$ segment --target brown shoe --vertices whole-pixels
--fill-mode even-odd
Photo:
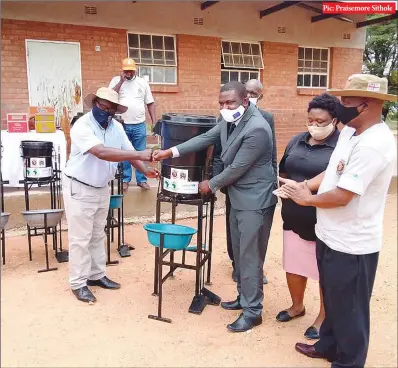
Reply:
[[[129,183],[127,182],[123,182],[123,192],[127,192],[129,188]]]
[[[145,190],[150,190],[151,188],[147,182],[143,182],[141,183],[137,183],[137,187],[138,186]]]
[[[302,343],[296,343],[295,348],[296,351],[310,358],[320,358],[327,359],[327,357],[320,353],[316,351],[314,345],[310,345]]]

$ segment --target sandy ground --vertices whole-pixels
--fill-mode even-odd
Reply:
[[[7,264],[2,268],[1,301],[1,366],[6,367],[139,367],[149,366],[164,367],[310,367],[328,367],[327,361],[307,359],[294,351],[295,342],[304,341],[303,332],[312,323],[318,308],[318,290],[315,282],[310,282],[306,295],[307,316],[284,324],[277,323],[274,318],[278,312],[290,305],[289,296],[281,263],[282,240],[280,214],[277,210],[267,257],[266,271],[270,282],[265,288],[264,324],[248,333],[236,334],[227,332],[226,325],[234,320],[238,313],[208,305],[201,316],[187,313],[193,296],[194,272],[187,270],[176,271],[176,278],[165,283],[164,315],[172,319],[172,324],[149,320],[147,314],[156,313],[157,299],[151,295],[153,284],[153,249],[148,243],[142,226],[131,226],[127,228],[126,240],[137,247],[130,258],[121,259],[119,265],[108,267],[108,276],[122,283],[122,290],[114,291],[92,288],[98,299],[97,305],[91,306],[76,301],[67,286],[67,264],[58,264],[58,271],[39,274],[35,272],[44,266],[44,247],[37,237],[34,247],[34,261],[28,262],[27,242],[26,238],[8,238],[7,243]],[[371,313],[371,339],[367,367],[397,367],[397,196],[390,194],[386,211],[384,244],[374,289]],[[217,217],[215,223],[215,251],[211,290],[227,300],[235,297],[235,286],[230,276],[231,270],[225,248],[224,217]],[[194,220],[186,220],[185,224],[196,226]],[[50,264],[57,265],[52,255]]]

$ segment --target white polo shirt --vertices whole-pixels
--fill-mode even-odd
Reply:
[[[320,194],[340,187],[356,194],[349,204],[343,207],[328,209],[317,209],[317,215],[316,236],[329,247],[340,252],[357,255],[374,253],[379,251],[382,245],[383,219],[386,199],[392,176],[397,153],[395,139],[389,127],[384,123],[380,123],[373,126],[358,136],[354,135],[356,130],[347,126],[342,130],[336,147],[331,157],[323,180],[318,192]]]
[[[137,124],[145,122],[145,106],[154,102],[154,100],[148,83],[142,78],[136,76],[131,80],[126,80],[122,85],[119,92],[119,103],[128,107],[127,113],[121,114],[125,124]],[[113,89],[120,81],[120,76],[116,76],[111,81],[109,87]]]
[[[71,153],[68,161],[63,171],[67,176],[76,178],[77,180],[95,187],[105,187],[113,179],[117,169],[118,162],[110,162],[100,159],[88,152],[94,146],[102,144],[106,147],[114,148],[124,150],[135,150],[130,142],[121,124],[113,119],[108,125],[106,130],[95,120],[91,111],[77,120],[73,126],[70,133],[71,141]]]

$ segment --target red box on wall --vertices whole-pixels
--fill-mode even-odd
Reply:
[[[28,114],[18,113],[9,113],[11,114],[7,114],[7,131],[10,133],[25,133],[29,132]]]

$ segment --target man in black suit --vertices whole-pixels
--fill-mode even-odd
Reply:
[[[235,282],[237,282],[237,278],[232,247],[231,235],[229,218],[231,206],[227,188],[225,187],[220,190],[226,195],[226,225],[227,249],[229,257],[232,262],[233,271],[232,272],[232,277]],[[253,79],[248,81],[247,81],[245,85],[250,103],[257,106],[257,104],[263,97],[262,91],[263,87],[262,83],[259,80]],[[276,176],[277,176],[277,150],[275,134],[274,119],[273,114],[272,114],[257,107],[262,116],[269,125],[271,129],[272,133],[273,148],[272,155],[272,166]],[[220,157],[222,149],[221,146],[221,141],[215,147],[214,151],[215,155],[213,165],[213,176],[217,175],[223,171],[224,167],[223,163]],[[266,284],[268,283],[266,276],[264,274],[263,279],[263,283]],[[277,183],[275,183],[275,189],[277,189]]]

